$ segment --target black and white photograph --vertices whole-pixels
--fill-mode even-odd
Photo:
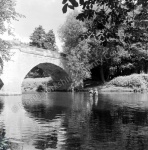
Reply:
[[[148,0],[0,0],[0,150],[148,150]]]

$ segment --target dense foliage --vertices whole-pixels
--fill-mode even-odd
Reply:
[[[0,3],[0,33],[1,35],[8,30],[8,33],[11,34],[12,34],[11,32],[11,28],[6,28],[5,23],[11,24],[11,20],[17,20],[18,17],[22,17],[22,15],[16,12],[15,9],[15,5],[16,5],[15,1],[11,0],[1,0]],[[0,64],[2,68],[3,66],[3,60],[8,60],[10,58],[9,49],[11,46],[12,45],[8,42],[1,39],[0,40]]]
[[[106,87],[118,87],[131,88],[136,91],[143,91],[148,89],[148,75],[146,74],[131,74],[133,75],[125,76],[119,76],[116,78],[115,78],[106,84]]]
[[[88,56],[89,58],[89,46],[87,42],[87,40],[81,40],[81,35],[85,32],[84,23],[81,22],[76,19],[77,14],[79,13],[75,11],[75,12],[69,14],[64,24],[60,27],[59,32],[59,34],[61,38],[64,43],[64,51],[67,55],[67,60],[68,60],[67,64],[69,68],[71,75],[71,77],[73,81],[73,85],[74,87],[77,86],[82,83],[83,79],[91,77],[90,76],[90,69],[88,69],[89,67],[90,66]]]
[[[56,50],[55,40],[55,36],[53,32],[53,30],[49,30],[47,34],[41,25],[39,27],[35,28],[35,29],[31,36],[30,37],[30,41],[31,39],[30,45],[33,46],[40,48],[52,50],[54,50],[52,51]]]
[[[146,65],[148,57],[147,53],[148,31],[147,25],[148,15],[147,9],[148,7],[148,0],[124,0],[126,1],[118,0],[79,0],[79,2],[75,0],[63,0],[63,11],[65,14],[68,8],[73,9],[79,6],[79,3],[82,7],[82,11],[78,13],[76,19],[83,22],[83,26],[84,32],[79,34],[79,37],[81,37],[81,41],[86,40],[89,48],[89,52],[88,61],[90,64],[97,61],[100,64],[96,67],[99,67],[100,77],[103,81],[110,78],[110,76],[116,76],[120,75],[129,74],[135,72],[147,71],[147,67]],[[73,51],[72,49],[69,51]]]

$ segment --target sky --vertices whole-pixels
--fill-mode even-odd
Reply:
[[[12,21],[12,25],[11,25],[14,29],[13,33],[14,32],[16,39],[18,39],[24,42],[29,42],[29,38],[32,33],[33,33],[34,29],[40,25],[42,25],[46,32],[48,32],[52,28],[56,36],[56,43],[60,50],[61,50],[61,46],[62,44],[59,39],[58,37],[58,33],[57,32],[59,27],[64,23],[67,13],[65,14],[62,13],[62,0],[16,0],[16,8],[15,6],[16,11],[26,16],[24,17],[26,18],[20,18],[19,21]],[[8,37],[7,36],[6,33],[4,36]]]

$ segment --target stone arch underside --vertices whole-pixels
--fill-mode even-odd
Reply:
[[[48,90],[50,91],[61,90],[65,90],[69,89],[69,88],[71,84],[71,79],[67,72],[62,68],[54,64],[50,63],[41,63],[36,66],[33,67],[37,67],[43,70],[44,71],[44,75],[47,77],[51,77],[52,78],[50,86],[48,82]],[[25,72],[28,72],[24,74],[23,78],[25,78],[26,75],[30,72],[32,68],[28,71]],[[22,82],[23,84],[23,81]]]

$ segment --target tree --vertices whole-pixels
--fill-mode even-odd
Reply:
[[[18,17],[24,17],[24,16],[16,12],[15,9],[16,4],[14,0],[1,0],[0,3],[0,34],[2,34],[7,30],[5,25],[4,24],[5,22],[10,23],[11,23],[12,18],[13,20],[17,20]],[[9,31],[10,33],[10,29],[9,27]]]
[[[148,18],[147,5],[141,6],[143,5],[139,6],[137,4],[137,6],[133,13],[130,12],[130,15],[133,16],[134,20],[132,22],[133,25],[126,29],[124,33],[128,35],[126,36],[125,37],[125,42],[128,43],[129,47],[128,52],[129,57],[122,57],[121,54],[123,53],[121,53],[116,56],[116,60],[120,60],[118,61],[114,61],[113,63],[114,65],[113,70],[120,70],[120,72],[125,70],[129,70],[129,69],[133,70],[133,69],[138,73],[142,72],[142,71],[147,73],[147,67],[146,63],[148,62],[147,48],[148,36]],[[118,67],[114,64],[118,63]],[[123,60],[126,58],[126,62]],[[120,50],[119,52],[121,52]]]
[[[31,36],[30,37],[30,41],[31,39],[30,45],[33,46],[40,48],[43,48],[44,47],[44,43],[46,34],[42,26],[40,24],[39,27],[35,28],[35,29]]]
[[[117,45],[127,46],[131,46],[132,41],[133,39],[140,40],[142,35],[143,37],[145,33],[145,32],[138,27],[142,27],[143,23],[147,25],[147,21],[142,21],[148,19],[148,14],[147,10],[148,4],[148,0],[124,0],[126,1],[118,0],[87,0],[79,0],[80,5],[83,5],[82,10],[83,11],[78,14],[77,19],[84,21],[87,20],[85,19],[91,20],[91,25],[89,26],[87,31],[85,35],[87,37],[94,37],[98,39],[99,39],[101,45],[105,46],[113,46],[113,47]],[[72,9],[79,6],[77,0],[63,0],[64,8],[63,6],[63,10],[64,14],[67,10],[67,6],[68,7]]]
[[[108,61],[104,58],[102,54],[107,54],[110,60],[116,69],[129,67],[133,66],[128,64],[122,66],[122,61],[124,57],[120,56],[118,52],[119,51],[123,50],[135,57],[136,57],[134,53],[137,51],[140,57],[144,54],[147,48],[147,41],[148,37],[147,30],[148,32],[147,25],[148,15],[147,8],[148,4],[148,0],[124,0],[126,1],[118,0],[84,0],[79,0],[79,4],[77,0],[63,0],[64,7],[63,8],[63,12],[66,13],[68,7],[71,9],[73,9],[79,5],[82,5],[82,11],[77,15],[77,19],[85,22],[88,20],[86,24],[86,31],[83,35],[84,38],[89,39],[93,39],[91,43],[93,43],[93,54],[97,53],[101,54],[101,63]],[[109,55],[115,53],[118,55]]]
[[[35,29],[31,36],[30,37],[30,41],[31,39],[30,45],[33,46],[40,48],[52,50],[54,50],[52,51],[56,50],[55,40],[55,36],[53,32],[53,30],[49,30],[47,34],[41,25],[38,26],[40,27],[35,28]]]
[[[89,58],[89,51],[90,51],[88,43],[86,40],[84,40],[80,42],[79,43],[75,48],[71,49],[71,50],[67,56],[68,61],[67,64],[70,71],[70,73],[73,85],[72,83],[73,88],[74,87],[83,86],[83,80],[91,77],[90,67]]]
[[[24,17],[24,16],[16,12],[15,9],[16,4],[15,1],[11,0],[1,0],[0,3],[0,34],[3,34],[6,30],[7,32],[7,29],[4,23],[7,22],[8,24],[11,23],[11,20],[18,20],[16,19],[20,17]],[[3,60],[8,60],[10,57],[9,52],[9,48],[10,50],[11,45],[10,43],[1,39],[0,40],[0,64],[2,69],[3,65]],[[11,28],[8,28],[8,33],[11,34],[12,34],[11,32]]]
[[[46,32],[44,43],[44,44],[43,48],[45,49],[54,50],[52,51],[56,50],[55,39],[55,35],[53,31],[54,30],[49,30],[47,34]]]
[[[83,23],[76,19],[76,16],[79,14],[77,13],[79,12],[75,11],[71,13],[67,16],[65,23],[59,28],[59,33],[60,37],[64,43],[64,48],[66,49],[64,49],[66,53],[69,53],[72,48],[76,47],[76,45],[78,45],[80,38],[80,37],[85,31],[84,27],[84,23]]]
[[[88,45],[87,40],[81,40],[81,36],[85,31],[84,23],[80,22],[81,21],[76,20],[76,15],[77,17],[78,12],[74,11],[74,12],[69,14],[66,19],[65,23],[61,26],[59,30],[59,34],[61,38],[64,43],[64,51],[67,55],[67,60],[68,60],[67,64],[71,74],[71,77],[73,81],[73,87],[75,87],[83,83],[83,79],[91,77],[90,76],[90,72],[89,65],[90,67],[89,60],[89,50],[90,50]]]

